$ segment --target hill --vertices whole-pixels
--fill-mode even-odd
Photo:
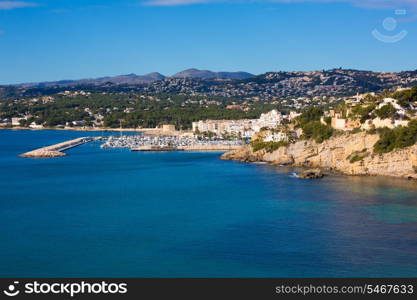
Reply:
[[[188,69],[175,74],[170,77],[175,78],[188,78],[211,79],[228,79],[239,80],[251,78],[255,77],[255,75],[245,72],[215,72],[207,70],[200,70],[192,68],[193,69]]]

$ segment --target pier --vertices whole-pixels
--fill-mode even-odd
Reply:
[[[64,151],[78,146],[87,143],[91,142],[96,139],[88,136],[79,138],[60,143],[53,145],[44,147],[18,155],[21,157],[42,158],[49,158],[65,156],[68,155],[62,151]]]

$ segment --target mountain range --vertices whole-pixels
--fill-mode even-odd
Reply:
[[[254,75],[244,72],[214,72],[206,70],[189,69],[167,77],[159,73],[152,73],[144,75],[131,74],[111,77],[104,77],[93,79],[71,80],[22,84],[18,85],[0,86],[0,97],[9,99],[23,97],[30,97],[50,95],[67,90],[83,90],[95,92],[131,92],[151,94],[169,94],[198,95],[233,98],[255,98],[261,100],[287,99],[297,97],[336,96],[349,96],[357,93],[376,92],[399,87],[417,86],[417,70],[387,73],[346,69],[340,69],[309,71],[290,71],[270,72],[258,75]]]
[[[28,88],[62,87],[73,87],[81,85],[132,85],[145,84],[160,80],[167,78],[183,78],[206,79],[211,79],[240,80],[255,77],[255,75],[245,72],[215,72],[207,70],[202,70],[192,68],[177,73],[168,77],[156,72],[143,75],[130,74],[124,75],[102,77],[98,78],[74,80],[63,80],[57,81],[39,82],[18,84],[17,86]]]

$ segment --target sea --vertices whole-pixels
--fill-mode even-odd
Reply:
[[[94,142],[70,149],[66,157],[43,159],[21,158],[17,156],[29,150],[83,136],[119,135],[124,133],[83,132],[58,130],[0,130],[0,277],[302,277],[417,277],[417,182],[380,177],[350,177],[333,174],[320,180],[302,180],[293,175],[300,171],[292,168],[219,160],[221,152],[131,152],[126,149],[100,149],[100,142]]]

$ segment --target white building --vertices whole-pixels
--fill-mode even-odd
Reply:
[[[258,120],[258,124],[261,128],[264,127],[271,128],[271,129],[275,128],[282,123],[283,118],[282,114],[278,111],[277,110],[273,110],[267,113],[261,114],[260,118]]]
[[[13,117],[12,120],[12,126],[20,126],[20,121],[25,119],[26,118],[18,117]]]
[[[290,111],[289,115],[288,116],[289,121],[291,121],[295,119],[296,118],[302,114],[300,113],[298,113],[294,111]]]
[[[263,139],[264,142],[287,142],[289,141],[289,137],[287,133],[281,131],[279,132],[268,132]]]
[[[29,126],[30,128],[37,129],[43,128],[43,125],[38,124],[34,122],[32,122]]]

